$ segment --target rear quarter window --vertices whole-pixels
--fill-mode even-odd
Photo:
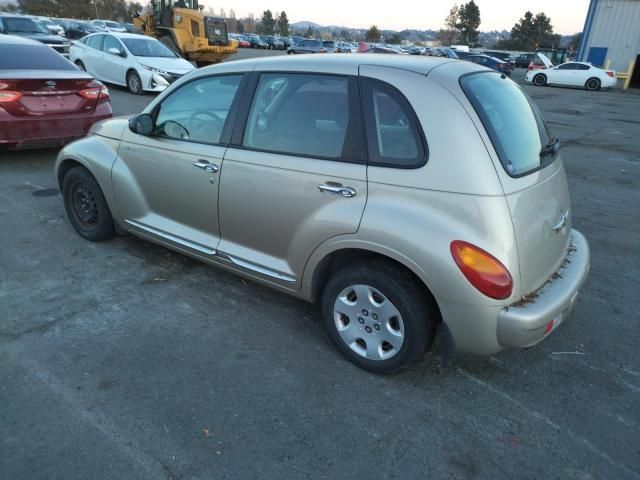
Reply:
[[[510,176],[517,177],[526,175],[542,168],[553,161],[556,155],[541,156],[541,149],[550,142],[550,135],[539,111],[535,105],[516,83],[497,72],[476,72],[463,76],[460,81],[462,89],[473,106],[490,138],[504,169]]]

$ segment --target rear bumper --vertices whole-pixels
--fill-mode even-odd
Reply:
[[[575,303],[579,291],[586,279],[590,268],[590,256],[588,243],[583,235],[576,230],[572,230],[570,246],[566,257],[560,269],[538,290],[523,300],[501,310],[498,315],[497,332],[497,339],[500,346],[507,348],[523,348],[536,344],[547,336],[553,331],[565,320]]]
[[[104,103],[99,105],[91,115],[76,114],[62,115],[54,117],[39,118],[29,117],[17,117],[9,114],[0,108],[0,150],[8,150],[53,147],[63,145],[86,135],[93,124],[101,120],[111,118],[112,114],[110,103]]]

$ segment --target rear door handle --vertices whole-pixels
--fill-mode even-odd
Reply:
[[[219,168],[216,164],[213,164],[205,160],[200,160],[193,162],[193,166],[200,168],[206,171],[211,173],[215,173],[218,172]]]
[[[328,192],[337,194],[346,198],[350,198],[356,196],[356,190],[353,188],[348,186],[344,186],[337,184],[336,185],[330,184],[319,184],[318,189],[322,192]]]

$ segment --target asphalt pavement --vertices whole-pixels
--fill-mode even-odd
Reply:
[[[636,302],[640,291],[640,97],[639,93],[525,86],[560,140],[571,189],[574,227],[585,233],[592,250],[592,270],[571,316],[550,338],[529,350],[507,351],[488,358],[459,355],[451,368],[441,367],[439,346],[420,365],[393,377],[369,375],[343,360],[322,333],[318,308],[128,235],[98,245],[79,238],[67,220],[53,173],[56,150],[0,153],[0,479],[381,479],[466,478],[571,479],[640,479],[640,308]],[[132,96],[122,88],[110,87],[115,115],[139,112],[154,96]]]

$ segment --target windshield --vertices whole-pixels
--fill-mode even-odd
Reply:
[[[39,19],[40,22],[46,25],[55,25],[51,20],[45,19]]]
[[[119,23],[111,21],[106,21],[104,22],[108,27],[115,28],[122,28],[122,27]]]
[[[324,47],[331,48],[335,48],[335,43],[332,41],[324,41],[323,44]]]
[[[140,57],[153,57],[174,58],[178,56],[174,53],[163,44],[157,40],[141,38],[120,38],[132,55]]]
[[[522,176],[544,167],[556,158],[556,150],[545,150],[552,141],[545,123],[537,107],[515,82],[496,72],[479,72],[462,77],[461,86],[481,120],[497,152],[502,165],[509,175],[515,177]]]
[[[7,33],[36,33],[49,34],[48,28],[40,23],[36,22],[29,18],[4,18],[3,20]]]

